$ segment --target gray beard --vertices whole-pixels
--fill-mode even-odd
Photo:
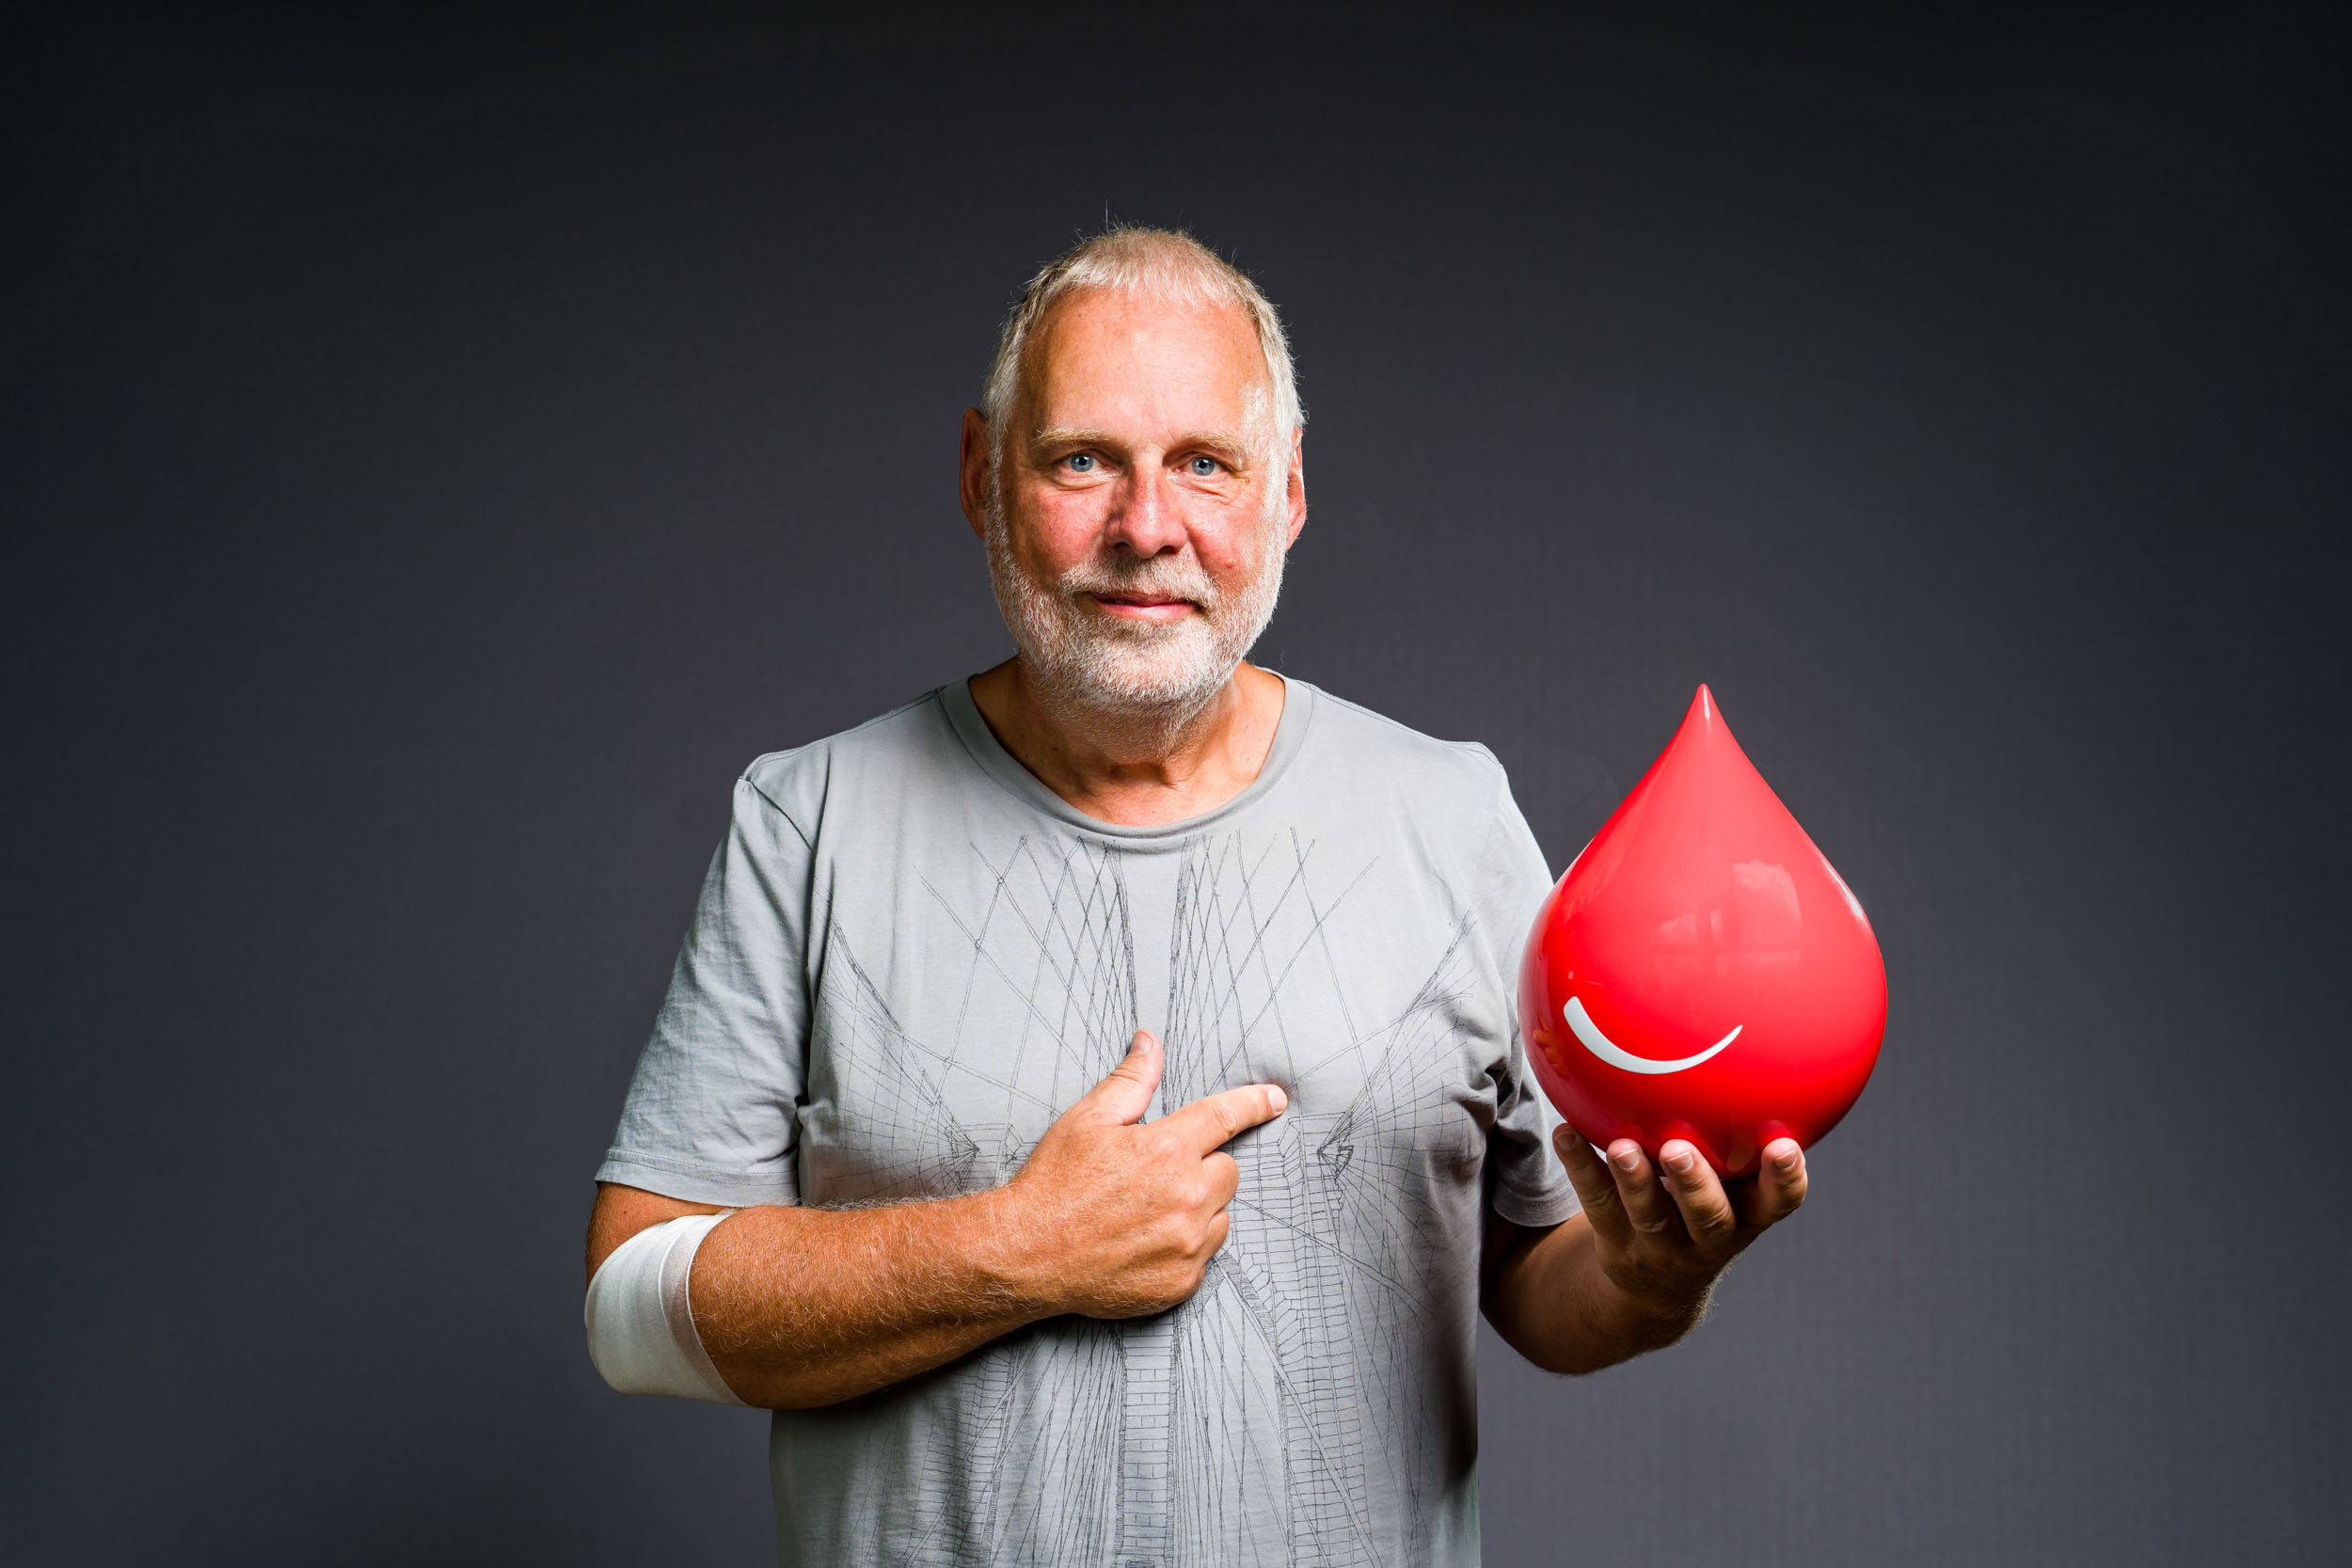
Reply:
[[[1041,704],[1063,719],[1084,721],[1102,735],[1148,746],[1177,735],[1215,701],[1273,616],[1286,562],[1279,531],[1285,511],[1278,489],[1261,534],[1261,565],[1255,576],[1231,594],[1220,592],[1197,567],[1117,558],[1074,568],[1050,587],[1034,582],[1013,555],[1001,502],[993,496],[984,516],[992,586],[1016,647],[1025,679]],[[1078,595],[1091,592],[1162,595],[1193,600],[1202,611],[1167,627],[1115,621],[1080,608]]]

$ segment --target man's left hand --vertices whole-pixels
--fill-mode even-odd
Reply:
[[[1606,1159],[1573,1128],[1563,1126],[1554,1134],[1554,1146],[1581,1200],[1594,1238],[1594,1259],[1609,1281],[1632,1301],[1662,1317],[1696,1318],[1714,1281],[1732,1259],[1768,1227],[1794,1212],[1805,1199],[1807,1178],[1804,1154],[1794,1139],[1779,1138],[1765,1145],[1757,1175],[1724,1182],[1690,1141],[1671,1138],[1661,1145],[1654,1165],[1636,1140],[1622,1137],[1609,1145]]]

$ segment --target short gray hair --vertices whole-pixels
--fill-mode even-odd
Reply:
[[[1289,343],[1276,309],[1245,274],[1184,231],[1120,225],[1078,244],[1032,277],[1005,323],[982,395],[981,411],[989,424],[992,453],[1001,463],[1008,433],[1006,425],[1019,396],[1024,354],[1029,335],[1054,306],[1071,294],[1098,289],[1126,292],[1189,303],[1227,303],[1241,309],[1249,320],[1263,352],[1272,387],[1276,465],[1287,463],[1290,434],[1302,426],[1305,420]]]

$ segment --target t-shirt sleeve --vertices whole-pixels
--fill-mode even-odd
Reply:
[[[804,1083],[809,1009],[804,976],[811,853],[805,835],[747,778],[736,784],[731,825],[708,870],[657,1021],[637,1066],[613,1141],[596,1177],[689,1201],[736,1206],[797,1202],[798,1101]]]
[[[1497,1112],[1487,1149],[1490,1200],[1496,1213],[1514,1224],[1538,1228],[1560,1224],[1581,1208],[1549,1139],[1562,1119],[1532,1073],[1518,1020],[1518,966],[1525,941],[1552,880],[1541,849],[1511,795],[1506,779],[1500,784],[1496,812],[1478,876],[1476,912],[1509,1022],[1509,1049],[1497,1085]]]

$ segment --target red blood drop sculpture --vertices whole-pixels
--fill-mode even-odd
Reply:
[[[1749,762],[1701,685],[1677,736],[1565,874],[1539,911],[1520,973],[1522,1021],[1538,1081],[1571,1126],[1597,1146],[1631,1136],[1655,1158],[1665,1139],[1687,1138],[1724,1176],[1752,1175],[1765,1142],[1786,1135],[1809,1148],[1835,1126],[1860,1094],[1875,1065],[1885,1023],[1886,990],[1883,959],[1868,922],[1851,890]]]

